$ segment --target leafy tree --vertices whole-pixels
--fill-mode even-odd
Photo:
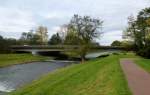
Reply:
[[[71,27],[69,30],[69,32],[67,32],[67,34],[65,38],[64,43],[66,45],[79,45],[79,41],[78,43],[79,39],[77,33],[78,32],[72,31]]]
[[[48,43],[48,44],[53,45],[55,45],[62,44],[62,40],[59,34],[57,33],[55,34],[53,34]]]
[[[117,40],[115,41],[113,41],[111,45],[112,46],[121,46],[121,42]]]
[[[6,47],[5,43],[6,44],[4,39],[1,35],[0,37],[0,53],[3,53],[5,49],[5,45]]]
[[[134,45],[133,41],[129,41],[123,40],[125,41],[121,41],[121,45],[119,46],[123,47],[128,51],[133,50],[134,49]]]
[[[149,37],[149,32],[148,31],[150,27],[150,25],[148,25],[147,21],[150,17],[150,8],[146,8],[141,11],[139,13],[137,17],[137,22],[136,20],[137,26],[137,27],[142,37],[141,38],[143,47],[147,46],[147,41],[149,40],[148,35]]]
[[[32,30],[31,30],[28,32],[23,32],[20,38],[20,42],[24,45],[27,45],[25,44],[30,45],[42,45],[47,44],[48,40],[47,42],[48,36],[47,32],[48,34],[47,29],[47,28],[42,26],[39,26],[35,32]]]
[[[13,45],[17,45],[21,43],[17,40],[13,38],[8,38],[6,39],[5,37],[5,40],[8,46]]]
[[[33,35],[29,42],[30,45],[40,45],[42,43],[38,40],[40,39],[39,35],[35,34],[33,34]]]
[[[0,53],[10,53],[11,51],[9,47],[12,45],[16,45],[20,43],[15,39],[11,38],[3,38],[1,35],[0,37]]]
[[[144,55],[150,55],[150,54],[141,54],[144,53],[148,53],[146,52],[150,51],[150,48],[149,49],[145,49],[149,47],[150,47],[150,12],[150,8],[146,8],[141,11],[139,13],[136,18],[137,19],[133,19],[133,17],[131,18],[130,16],[129,21],[128,27],[124,33],[126,37],[130,38],[131,41],[131,38],[134,43],[135,48],[136,46],[136,51],[139,52],[139,51],[141,52],[137,54]],[[149,51],[146,51],[147,50]]]
[[[63,24],[65,25],[60,26],[60,28],[57,33],[58,33],[62,40],[62,43],[64,43],[66,37],[68,32],[67,33],[68,29],[67,30],[68,26],[69,25]]]
[[[40,36],[32,32],[34,31],[32,30],[28,32],[23,32],[20,38],[20,41],[22,45],[37,45],[41,44],[40,40]]]
[[[40,44],[47,44],[48,40],[48,33],[47,28],[43,26],[39,26],[36,31],[36,35],[40,36],[39,37],[39,40]]]
[[[99,37],[100,33],[99,31],[101,27],[102,29],[102,23],[103,23],[102,21],[98,19],[92,18],[89,16],[83,16],[83,17],[78,15],[74,15],[70,22],[68,26],[68,32],[72,32],[70,33],[68,33],[70,37],[67,38],[71,38],[71,36],[73,36],[71,42],[73,41],[74,42],[78,42],[79,47],[80,45],[78,52],[80,55],[83,63],[84,59],[85,61],[85,56],[89,50],[91,46],[91,44],[94,38],[95,38]],[[68,41],[69,43],[69,40]]]
[[[24,31],[21,35],[20,40],[19,38],[20,42],[24,45],[27,44],[27,33],[25,32]]]
[[[123,38],[125,39],[129,39],[129,40],[134,42],[135,47],[136,47],[138,48],[136,49],[141,48],[142,44],[142,39],[141,32],[136,32],[140,30],[137,29],[137,24],[135,18],[133,16],[129,16],[128,21],[128,26],[126,30],[124,32]]]

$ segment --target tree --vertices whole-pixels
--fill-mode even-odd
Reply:
[[[133,41],[129,41],[125,40],[123,41],[121,41],[121,45],[119,46],[123,47],[128,51],[133,50],[134,49],[134,45]]]
[[[102,21],[98,19],[92,18],[89,16],[83,16],[83,17],[78,15],[74,15],[70,22],[68,26],[68,34],[71,35],[69,34],[71,31],[72,40],[76,40],[73,42],[78,42],[79,48],[78,53],[79,51],[79,53],[81,57],[83,63],[85,59],[85,56],[89,50],[91,46],[91,44],[94,38],[100,37],[99,36],[101,33],[99,31],[102,27],[102,23],[103,23]]]
[[[12,38],[3,38],[1,35],[0,37],[0,53],[10,53],[11,52],[10,47],[11,45],[15,45],[19,44],[17,40]]]
[[[20,41],[23,45],[28,44],[27,39],[27,32],[23,32],[21,35],[20,40],[19,38]]]
[[[67,45],[79,45],[79,41],[78,43],[79,39],[77,33],[78,32],[72,31],[70,28],[68,33],[67,31],[67,35],[65,37],[64,44]]]
[[[65,39],[66,38],[68,29],[67,30],[68,26],[69,25],[63,24],[65,25],[60,26],[60,28],[57,33],[58,33],[62,40],[62,43],[64,43]]]
[[[4,53],[6,45],[5,46],[6,43],[3,37],[1,35],[0,37],[0,53]]]
[[[35,34],[33,34],[32,40],[31,38],[29,44],[32,45],[40,45],[42,43],[38,40],[40,39],[39,35]]]
[[[28,31],[30,32],[23,32],[20,38],[20,41],[22,45],[37,45],[41,44],[40,40],[40,36],[34,33],[33,34],[33,30]]]
[[[149,46],[150,48],[150,8],[146,8],[142,10],[138,13],[138,14],[136,18],[137,19],[133,19],[133,17],[131,18],[130,16],[128,26],[125,32],[123,33],[127,36],[126,37],[130,38],[130,40],[132,39],[134,43],[135,48],[136,47],[135,51],[136,50],[137,53],[138,51],[138,54],[142,55],[146,55],[150,57],[149,54],[150,56],[149,52],[150,50]]]
[[[43,26],[39,26],[36,31],[36,35],[40,36],[39,37],[39,41],[41,45],[46,44],[47,44],[48,40],[48,36],[47,32],[48,34],[47,28]]]
[[[112,46],[121,46],[121,42],[117,40],[115,41],[113,41],[111,45]]]
[[[55,34],[53,34],[48,43],[48,44],[53,45],[55,45],[62,44],[62,40],[59,34],[57,33]]]
[[[21,41],[23,45],[27,45],[25,44],[30,45],[43,45],[47,44],[48,40],[48,33],[47,35],[48,31],[47,33],[47,28],[43,26],[39,26],[35,32],[32,30],[31,30],[28,32],[23,32],[20,38],[20,42]]]
[[[150,27],[148,23],[146,22],[149,20],[150,16],[150,8],[146,8],[141,11],[139,13],[137,17],[137,20],[136,20],[138,31],[139,29],[140,36],[143,36],[141,38],[143,47],[147,46],[147,41],[150,39],[148,38],[149,32],[148,31]]]

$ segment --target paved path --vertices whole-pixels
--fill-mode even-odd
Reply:
[[[150,95],[150,74],[144,70],[140,67],[135,64],[132,60],[133,59],[122,59],[120,60],[121,66],[128,81],[128,83],[129,87],[133,94],[134,95]]]

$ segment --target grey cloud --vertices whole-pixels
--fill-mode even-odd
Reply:
[[[97,17],[103,20],[104,20],[104,25],[103,32],[106,32],[105,33],[101,39],[101,44],[109,44],[114,40],[121,40],[121,37],[122,31],[127,25],[127,17],[132,14],[135,15],[139,12],[138,11],[148,6],[150,2],[147,0],[62,0],[64,1],[56,0],[7,0],[0,0],[0,8],[6,8],[9,10],[5,10],[9,13],[9,12],[12,12],[12,14],[8,14],[4,11],[0,10],[0,21],[4,21],[2,22],[8,21],[7,25],[5,27],[3,22],[0,24],[0,28],[2,28],[4,33],[0,33],[0,35],[3,35],[9,37],[15,37],[17,38],[21,31],[29,30],[29,28],[33,28],[36,25],[44,25],[48,27],[49,31],[49,35],[51,35],[57,31],[56,27],[58,27],[61,25],[68,23],[68,22],[73,14],[86,15],[92,16],[93,17]],[[22,22],[16,21],[19,23],[13,23],[14,28],[13,33],[11,28],[9,28],[13,25],[9,23],[15,22],[14,21],[10,19],[15,12],[14,10],[18,10],[26,15],[25,17],[17,15],[19,14],[14,15]],[[27,27],[23,27],[23,25],[29,26]],[[5,32],[5,30],[7,26],[7,30]],[[25,14],[29,14],[29,16],[27,15]],[[34,23],[34,25],[32,24],[30,23]]]

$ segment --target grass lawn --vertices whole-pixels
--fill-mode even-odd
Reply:
[[[137,60],[136,59],[136,63],[141,67],[150,73],[150,59],[147,59],[141,58]]]
[[[112,55],[108,57],[99,59],[91,60],[87,62],[84,64],[80,64],[74,65],[61,69],[55,71],[47,75],[42,78],[35,81],[31,84],[17,90],[9,94],[14,95],[132,95],[128,87],[127,82],[125,78],[122,70],[119,63],[119,58],[128,57],[136,57],[132,54],[128,54],[126,55]]]
[[[34,61],[41,61],[47,59],[46,57],[38,56],[34,56],[30,54],[0,54],[0,67],[3,67],[11,65],[24,63]]]

